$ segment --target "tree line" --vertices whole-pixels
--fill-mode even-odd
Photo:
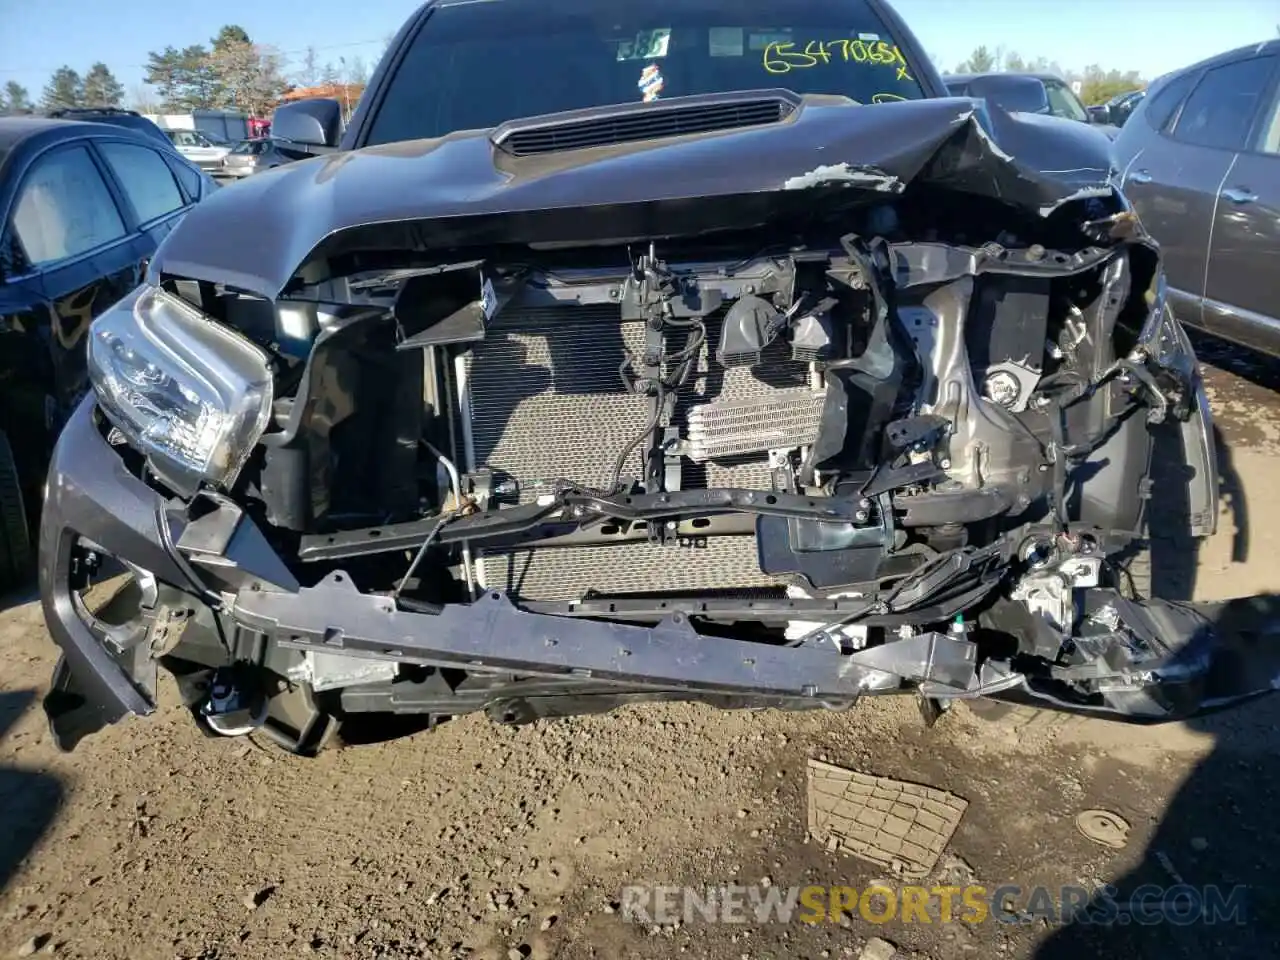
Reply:
[[[286,77],[284,56],[272,48],[253,43],[243,27],[227,24],[207,45],[197,44],[179,48],[172,46],[148,54],[144,81],[154,89],[155,96],[140,91],[129,105],[143,112],[185,113],[200,109],[228,109],[265,117],[294,84]],[[117,108],[125,105],[125,89],[104,62],[95,62],[83,76],[68,64],[55,70],[35,103],[27,89],[15,81],[9,81],[0,92],[0,114],[45,113],[61,109],[90,107]],[[337,72],[327,64],[320,72],[326,77]],[[362,61],[353,65],[364,72]]]
[[[84,76],[70,66],[57,68],[42,92],[38,107],[42,112],[81,107],[109,108],[121,106],[124,95],[123,88],[106,64],[100,61],[92,64]],[[27,89],[16,81],[9,81],[0,93],[0,114],[25,114],[34,112],[36,108]]]
[[[201,109],[233,109],[259,116],[268,115],[284,94],[296,87],[345,84],[362,89],[367,82],[369,71],[362,57],[353,57],[350,64],[342,57],[337,67],[332,62],[320,63],[315,47],[308,47],[297,71],[287,72],[287,60],[274,48],[253,43],[241,26],[227,25],[206,45],[198,44],[179,48],[171,45],[148,54],[145,81],[156,92],[156,102],[147,104],[151,112],[184,113]]]
[[[155,97],[140,93],[131,105],[142,112],[185,113],[201,109],[233,109],[257,116],[268,115],[284,94],[295,87],[349,86],[357,96],[369,79],[369,69],[362,57],[321,63],[315,47],[308,47],[296,70],[287,74],[285,57],[273,48],[253,43],[242,26],[225,25],[209,43],[177,47],[172,45],[149,53],[144,80],[155,92]],[[124,89],[104,62],[94,62],[83,77],[69,65],[57,68],[43,90],[38,105],[33,103],[27,88],[10,80],[0,92],[0,114],[42,112],[73,107],[121,107],[124,102]],[[1046,58],[1025,59],[1015,51],[978,46],[967,59],[955,67],[954,73],[980,73],[996,71],[1049,73],[1081,82],[1081,100],[1090,105],[1104,102],[1121,93],[1145,87],[1146,82],[1137,71],[1106,70],[1095,64],[1075,73]]]
[[[1107,70],[1096,64],[1089,65],[1081,72],[1065,70],[1056,62],[1040,56],[1033,60],[1025,59],[1015,51],[1006,51],[1002,46],[992,50],[984,45],[976,48],[967,59],[956,66],[953,72],[959,74],[970,74],[996,72],[1031,73],[1045,73],[1058,76],[1068,81],[1081,81],[1080,99],[1087,105],[1101,104],[1122,93],[1144,88],[1148,82],[1136,71]]]

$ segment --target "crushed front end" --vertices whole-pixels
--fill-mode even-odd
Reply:
[[[141,289],[95,325],[90,358],[96,389],[69,425],[53,460],[42,537],[42,593],[51,631],[65,654],[47,704],[60,744],[154,704],[157,663],[175,674],[196,719],[212,734],[264,730],[298,753],[316,750],[343,716],[416,713],[434,719],[482,709],[504,722],[611,708],[635,700],[691,698],[728,707],[845,708],[864,695],[911,692],[934,704],[995,696],[1138,719],[1171,719],[1268,689],[1277,667],[1258,600],[1217,608],[1154,599],[1143,575],[1148,505],[1155,484],[1177,485],[1188,536],[1210,535],[1218,512],[1212,429],[1194,353],[1166,306],[1158,253],[1102,171],[1093,186],[1030,177],[952,100],[947,124],[925,124],[899,156],[774,176],[750,198],[686,199],[663,210],[619,203],[614,214],[526,238],[532,216],[437,227],[450,243],[423,240],[428,221],[318,229],[276,291],[170,258]],[[84,588],[123,562],[132,609],[108,623],[82,600]],[[1149,474],[1156,439],[1176,443],[1185,470],[1166,479]],[[1034,185],[1012,204],[1001,178]],[[721,227],[745,206],[751,214],[730,232]]]

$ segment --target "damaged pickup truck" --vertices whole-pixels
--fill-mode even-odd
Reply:
[[[1107,138],[1086,126],[951,97],[901,21],[879,0],[779,0],[720,3],[429,2],[397,35],[339,146],[322,103],[283,109],[275,124],[336,150],[221,191],[192,212],[155,255],[146,283],[93,324],[88,355],[94,389],[65,429],[51,466],[41,536],[41,592],[50,629],[63,654],[45,707],[64,749],[106,723],[155,710],[158,666],[173,673],[196,721],[211,735],[261,731],[294,752],[312,753],[353,714],[416,714],[431,721],[482,709],[501,723],[598,710],[640,700],[691,699],[728,707],[845,708],[866,694],[913,693],[932,706],[989,696],[1144,720],[1179,717],[1268,688],[1275,671],[1255,640],[1218,629],[1212,609],[1151,599],[1144,561],[1145,508],[1153,485],[1178,487],[1188,537],[1211,534],[1218,509],[1212,429],[1195,356],[1168,308],[1159,254],[1113,182]],[[87,587],[123,566],[128,586],[104,614],[85,601]],[[1155,430],[1178,440],[1184,469],[1149,477]]]

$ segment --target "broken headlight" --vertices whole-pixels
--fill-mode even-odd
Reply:
[[[155,287],[146,287],[117,304],[92,324],[88,347],[88,370],[101,409],[133,446],[146,456],[153,473],[178,492],[190,493],[203,484],[231,485],[267,424],[272,402],[272,378],[266,353],[239,334],[217,322],[175,296]]]

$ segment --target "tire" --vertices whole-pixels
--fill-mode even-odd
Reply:
[[[8,437],[0,431],[0,591],[6,592],[24,584],[32,573],[33,557],[29,523],[18,469]]]

